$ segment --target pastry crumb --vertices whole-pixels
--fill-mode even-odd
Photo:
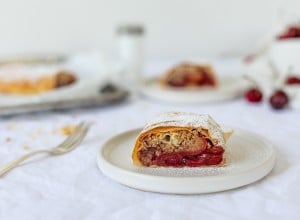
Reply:
[[[14,125],[10,123],[11,124],[7,124],[6,129],[7,130],[12,130],[14,127]]]
[[[22,147],[23,150],[29,150],[29,147],[25,145],[25,146]]]
[[[12,141],[11,140],[11,138],[10,137],[6,137],[5,141],[8,142]]]
[[[31,133],[30,132],[30,136],[33,138],[36,138],[40,136],[41,136],[42,132],[41,129],[37,128],[39,129],[37,129]]]
[[[74,133],[76,126],[74,125],[67,125],[65,126],[60,129],[60,133],[63,135],[70,135]]]

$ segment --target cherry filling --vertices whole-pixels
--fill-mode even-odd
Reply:
[[[191,84],[195,84],[199,86],[208,85],[214,85],[214,81],[213,80],[207,72],[203,71],[202,70],[202,74],[193,74],[191,78],[190,76],[190,82]]]
[[[172,77],[167,81],[168,85],[172,86],[173,87],[184,87],[191,84],[192,85],[196,85],[200,86],[205,85],[214,85],[213,79],[210,77],[209,76],[207,73],[203,72],[202,74],[189,74],[191,75],[185,74],[187,75],[182,74],[181,76]]]
[[[179,77],[170,78],[167,82],[169,86],[176,87],[185,87],[188,83],[188,81],[187,77],[181,76]]]
[[[202,150],[194,152],[188,152],[168,153],[164,153],[160,155],[154,160],[152,161],[152,165],[164,166],[183,167],[183,166],[196,167],[206,165],[216,165],[221,163],[223,159],[223,157],[224,149],[220,146],[213,146],[209,148],[206,148],[204,151]]]

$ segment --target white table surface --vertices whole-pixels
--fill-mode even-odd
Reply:
[[[300,209],[300,144],[300,111],[296,110],[273,111],[266,103],[259,105],[251,105],[241,99],[215,104],[179,105],[162,103],[146,99],[135,99],[121,105],[98,109],[82,109],[62,112],[42,113],[4,118],[0,118],[0,160],[2,164],[32,150],[53,147],[65,138],[58,130],[68,124],[72,125],[83,120],[95,122],[82,145],[72,152],[61,156],[49,157],[42,156],[31,162],[12,171],[0,180],[0,220],[29,220],[52,219],[60,220],[105,219],[233,219],[299,219]],[[257,133],[272,141],[276,146],[278,153],[274,169],[267,177],[253,184],[233,190],[211,194],[187,196],[181,195],[170,195],[139,191],[119,184],[103,175],[96,165],[96,156],[99,148],[105,139],[117,133],[133,128],[140,127],[155,114],[172,110],[211,114],[218,122],[246,129]],[[148,67],[148,72],[152,72],[161,65],[154,67]]]

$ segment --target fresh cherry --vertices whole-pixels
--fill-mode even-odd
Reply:
[[[257,88],[253,88],[249,89],[247,92],[246,90],[245,96],[246,100],[248,100],[250,102],[254,103],[258,103],[262,101],[263,95],[261,91]]]
[[[280,90],[276,90],[270,98],[269,101],[271,105],[274,109],[282,109],[286,107],[288,105],[289,99],[287,95],[284,91]]]
[[[277,39],[282,40],[292,38],[299,38],[300,36],[300,28],[296,26],[290,26],[286,31],[278,36],[277,35]]]
[[[220,146],[212,146],[211,148],[207,149],[207,153],[208,152],[215,155],[219,154],[223,154],[224,153],[224,149]]]
[[[291,85],[300,84],[300,77],[294,76],[289,76],[286,80],[286,82],[284,82],[288,85]]]
[[[295,26],[290,26],[292,27],[289,27],[287,32],[288,34],[288,36],[293,37],[295,38],[300,37],[300,31],[299,27]]]

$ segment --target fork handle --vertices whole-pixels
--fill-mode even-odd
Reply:
[[[16,167],[21,163],[27,159],[37,154],[44,153],[51,153],[51,151],[47,150],[38,150],[24,155],[19,158],[16,159],[0,167],[0,177],[2,176],[11,170]]]

